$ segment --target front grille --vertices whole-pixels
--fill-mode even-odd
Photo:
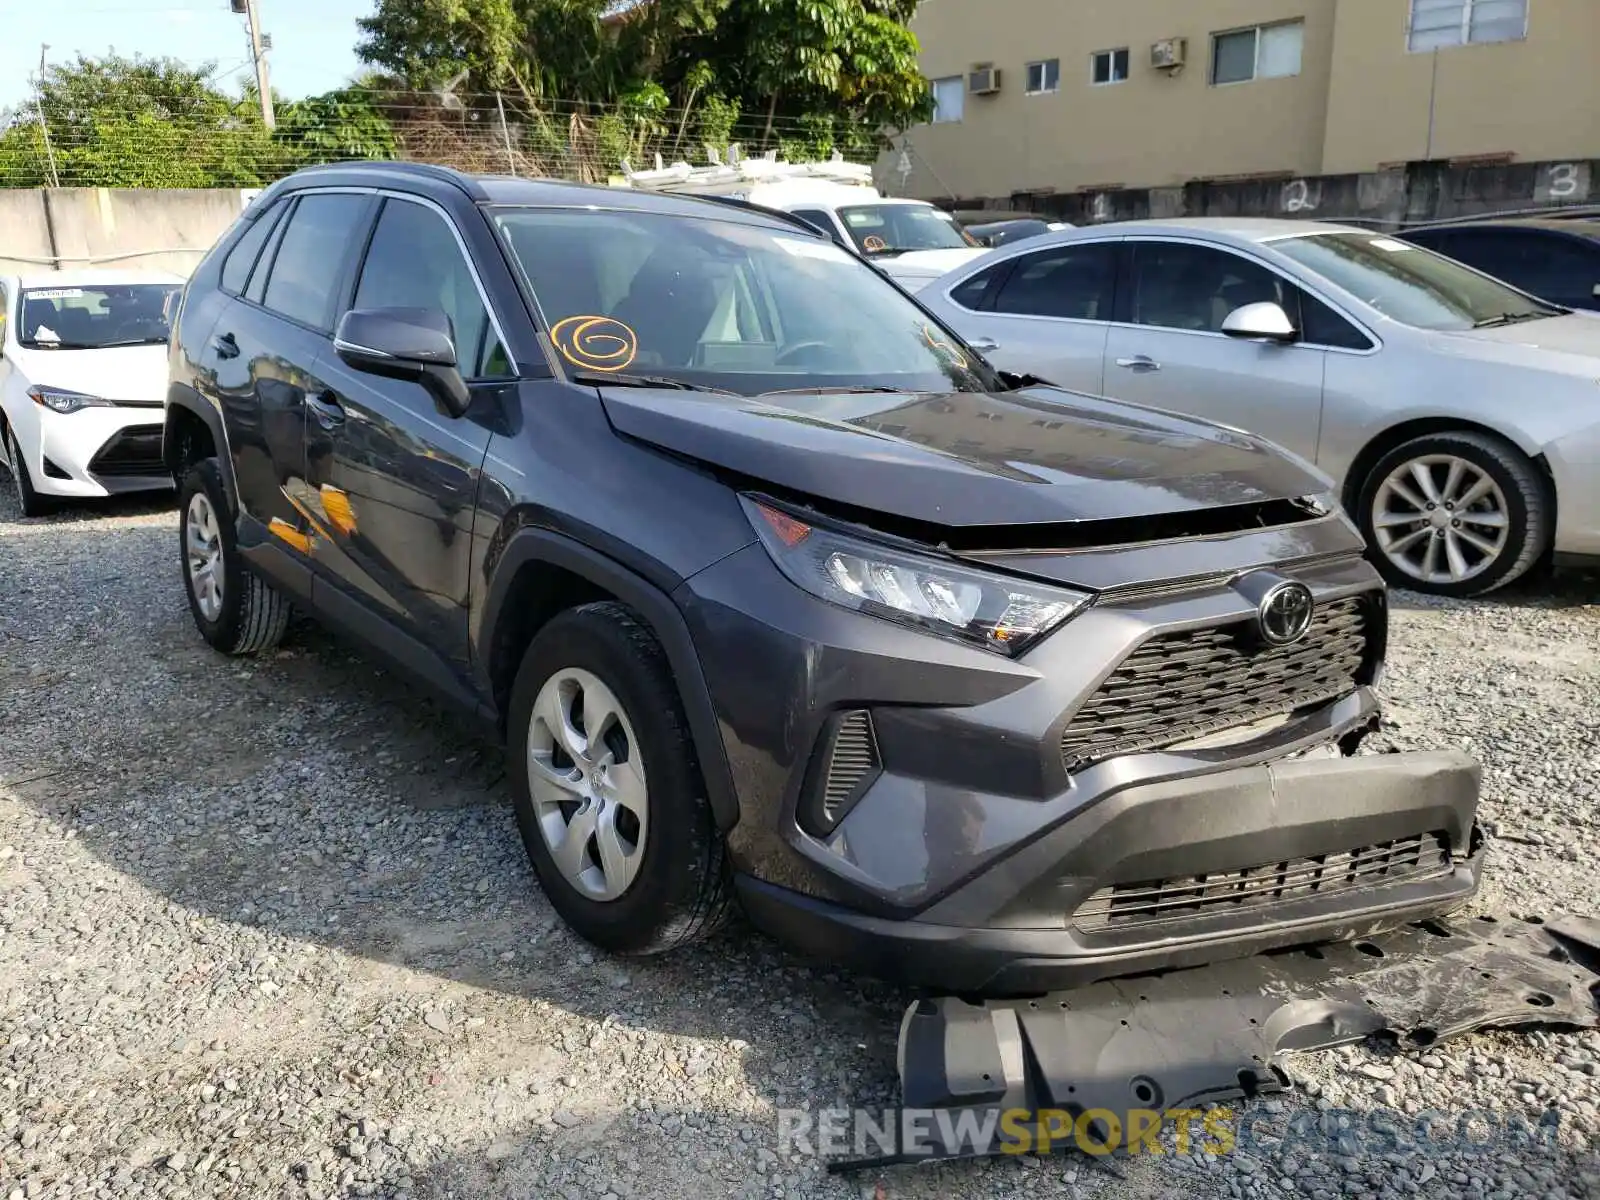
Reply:
[[[878,770],[879,762],[875,736],[869,712],[856,709],[844,715],[840,722],[832,745],[824,787],[822,805],[824,820],[830,828],[843,818],[846,807],[864,782]]]
[[[1074,924],[1087,931],[1116,929],[1212,915],[1308,897],[1379,888],[1441,876],[1451,869],[1448,837],[1442,831],[1336,853],[1294,859],[1233,871],[1112,886],[1098,890],[1074,912]]]
[[[1256,645],[1253,619],[1222,627],[1159,635],[1143,643],[1107,678],[1068,723],[1061,737],[1063,767],[1070,773],[1110,757],[1162,747],[1263,720],[1348,694],[1361,680],[1368,661],[1372,607],[1364,597],[1351,597],[1319,605],[1310,628],[1300,641],[1283,648]]]
[[[162,455],[163,426],[158,424],[125,427],[112,436],[92,459],[88,469],[91,474],[110,477],[162,476],[167,472]]]

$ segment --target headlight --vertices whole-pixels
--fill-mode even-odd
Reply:
[[[751,497],[740,497],[758,536],[780,570],[797,586],[826,601],[1010,656],[1017,656],[1089,602],[1088,593],[1011,578],[899,550],[817,526]]]
[[[112,401],[63,389],[40,386],[33,386],[28,389],[27,393],[35,402],[60,414],[69,414],[88,407],[111,407]]]

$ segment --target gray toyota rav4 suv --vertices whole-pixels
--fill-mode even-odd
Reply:
[[[281,637],[293,604],[490,723],[506,741],[517,820],[537,877],[561,915],[588,940],[619,953],[658,952],[709,932],[738,903],[757,926],[808,952],[906,982],[966,993],[1015,994],[1373,932],[1456,908],[1477,888],[1477,767],[1458,753],[1358,754],[1375,722],[1387,620],[1384,589],[1316,471],[1246,433],[1002,375],[872,267],[788,218],[715,201],[367,163],[304,170],[262,193],[193,274],[173,339],[164,453],[180,489],[182,569],[199,632],[222,653],[260,652]]]

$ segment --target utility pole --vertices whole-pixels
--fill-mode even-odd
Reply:
[[[230,0],[231,10],[247,17],[253,59],[264,127],[269,131],[275,129],[275,117],[271,92],[269,72],[261,27],[258,0]]]
[[[46,56],[50,45],[42,43],[39,71],[36,83],[36,102],[44,146],[46,150],[52,187],[59,188],[60,184],[48,128],[48,124],[43,104],[43,86],[46,67]]]

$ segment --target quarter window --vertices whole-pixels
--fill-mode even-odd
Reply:
[[[343,262],[368,204],[368,197],[356,194],[332,193],[304,195],[290,216],[272,264],[262,300],[266,308],[317,329],[331,329],[334,294],[340,277],[339,264]]]
[[[1123,82],[1129,77],[1129,50],[1125,48],[1095,52],[1091,58],[1091,81],[1095,86]]]
[[[1132,320],[1134,324],[1199,332],[1219,332],[1228,314],[1250,303],[1275,302],[1292,314],[1293,304],[1288,283],[1267,268],[1224,250],[1188,243],[1145,242],[1134,246]]]
[[[390,198],[383,206],[363,266],[354,301],[355,308],[422,308],[442,312],[450,319],[459,363],[469,379],[506,375],[509,364],[493,333],[483,299],[454,234],[442,216],[420,204]]]
[[[242,292],[265,243],[272,232],[283,209],[284,204],[275,204],[273,209],[258,216],[230,251],[223,265],[219,284],[223,290],[236,295]]]
[[[965,80],[961,75],[930,80],[930,87],[934,102],[933,123],[956,123],[961,121],[963,117],[965,90]]]
[[[1362,351],[1372,349],[1374,345],[1368,336],[1331,308],[1315,297],[1302,291],[1300,295],[1302,342],[1309,345]]]
[[[1424,52],[1452,46],[1520,40],[1526,36],[1528,17],[1528,0],[1411,0],[1408,30],[1408,49],[1414,52]]]
[[[1021,257],[995,299],[993,310],[997,312],[1046,317],[1102,321],[1111,319],[1116,270],[1116,245],[1110,242],[1056,247]]]
[[[1060,67],[1059,58],[1028,63],[1026,67],[1026,92],[1031,95],[1037,94],[1053,93],[1059,91]]]
[[[1258,79],[1294,76],[1301,72],[1304,26],[1301,20],[1213,35],[1212,85],[1232,84]]]

